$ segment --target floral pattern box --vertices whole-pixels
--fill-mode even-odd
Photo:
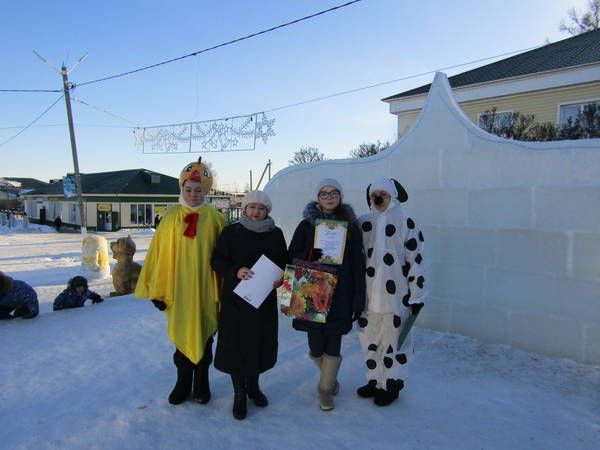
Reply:
[[[287,265],[283,277],[283,283],[278,291],[281,311],[286,315],[305,320],[321,323],[325,323],[332,299],[334,290],[337,283],[337,277],[333,268],[307,262],[295,260],[293,265]]]

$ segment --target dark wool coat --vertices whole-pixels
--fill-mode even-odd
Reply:
[[[349,226],[345,247],[343,264],[339,266],[335,265],[329,266],[336,269],[338,280],[334,293],[330,309],[325,324],[296,319],[293,320],[293,328],[302,331],[308,331],[309,328],[322,329],[327,333],[334,334],[346,334],[352,329],[352,318],[354,313],[358,314],[364,310],[365,302],[365,265],[362,244],[362,235],[357,225],[355,215],[350,205],[342,204],[351,220]],[[298,258],[307,261],[309,252],[313,248],[314,238],[314,223],[317,218],[333,219],[340,220],[332,216],[324,214],[317,206],[318,202],[311,202],[304,208],[303,219],[295,230],[289,249],[290,258]]]
[[[272,291],[257,310],[233,292],[238,283],[237,272],[241,267],[251,268],[263,254],[284,270],[287,260],[287,252],[286,243],[281,229],[276,227],[269,232],[257,233],[247,229],[239,223],[233,223],[223,229],[214,249],[211,261],[212,267],[223,279],[222,299],[219,322],[218,335],[214,365],[220,371],[236,375],[252,375],[261,373],[273,367],[277,361],[278,339],[278,316],[276,290]]]

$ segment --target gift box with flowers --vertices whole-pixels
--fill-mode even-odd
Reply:
[[[285,314],[299,319],[322,323],[326,322],[326,317],[330,307],[334,290],[337,283],[337,277],[331,268],[315,266],[309,263],[298,263],[291,265],[287,265],[283,277],[283,283],[278,291],[281,311]]]

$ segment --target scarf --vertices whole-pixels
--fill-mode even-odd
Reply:
[[[205,200],[199,205],[195,207],[189,206],[183,199],[181,195],[179,198],[179,203],[186,208],[194,212],[189,214],[184,217],[184,222],[188,225],[184,231],[183,235],[190,238],[195,238],[197,231],[197,224],[199,216],[197,210],[206,204]]]
[[[243,211],[239,221],[242,226],[250,231],[257,233],[263,233],[271,231],[275,228],[274,220],[269,216],[262,220],[258,221],[254,221],[247,216]]]

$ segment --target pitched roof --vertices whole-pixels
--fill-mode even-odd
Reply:
[[[585,33],[563,40],[471,70],[447,78],[452,88],[503,79],[560,69],[587,64],[600,62],[600,29]],[[385,101],[421,94],[429,92],[431,84],[427,84],[383,99]]]
[[[15,181],[21,183],[20,190],[29,190],[41,188],[50,185],[47,183],[34,178],[7,177],[0,177],[3,179],[9,181]]]
[[[158,195],[179,195],[179,182],[177,178],[172,177],[145,169],[130,169],[126,170],[86,174],[81,174],[82,190],[84,194],[135,194]],[[30,192],[26,195],[52,195],[63,196],[63,182],[61,180]],[[158,175],[161,180],[157,183],[151,183],[152,175]]]

